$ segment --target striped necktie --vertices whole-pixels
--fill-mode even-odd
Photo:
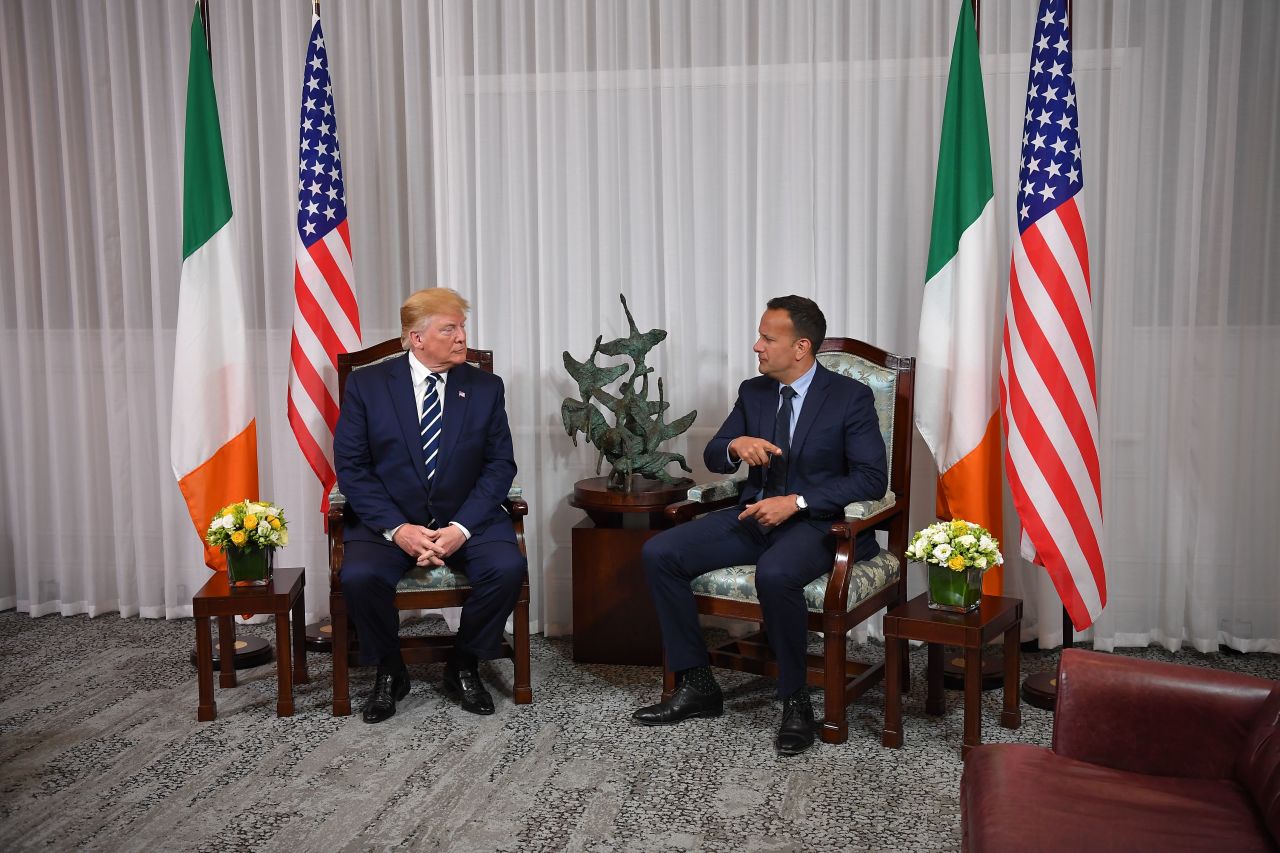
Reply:
[[[444,378],[435,372],[428,375],[428,384],[423,403],[423,412],[420,422],[420,429],[428,483],[430,485],[435,475],[442,428],[442,405],[437,386]]]

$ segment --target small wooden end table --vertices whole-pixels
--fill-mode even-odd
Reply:
[[[964,649],[965,663],[963,758],[981,742],[982,650],[985,645],[1000,635],[1004,635],[1004,704],[1000,724],[1006,728],[1018,728],[1021,722],[1019,699],[1019,634],[1022,606],[1021,599],[983,595],[979,608],[965,614],[929,609],[925,593],[886,613],[883,626],[886,649],[885,720],[882,742],[885,747],[901,747],[903,740],[901,699],[904,656],[908,639],[928,643],[926,713],[940,716],[945,710],[943,683],[943,645]]]
[[[199,703],[197,713],[198,721],[211,721],[217,717],[212,680],[212,644],[210,618],[218,619],[220,660],[220,687],[236,687],[237,680],[234,664],[234,615],[272,614],[275,618],[278,685],[277,716],[292,716],[294,712],[292,693],[293,682],[309,683],[305,651],[304,590],[305,574],[303,568],[275,568],[271,582],[262,586],[231,586],[225,572],[217,572],[193,597],[193,613],[196,624]]]
[[[689,484],[673,486],[631,475],[632,491],[615,491],[608,489],[606,476],[577,481],[570,504],[588,515],[572,528],[572,576],[573,656],[575,662],[638,665],[662,665],[661,635],[656,610],[650,595],[641,559],[643,543],[671,525],[663,514],[666,506],[685,499]]]

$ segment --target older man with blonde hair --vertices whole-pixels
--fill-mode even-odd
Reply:
[[[408,355],[365,367],[348,376],[333,445],[339,486],[346,497],[345,554],[341,580],[351,618],[360,638],[360,662],[378,666],[374,689],[362,709],[365,722],[378,723],[395,714],[396,703],[409,693],[409,677],[400,652],[394,593],[397,582],[413,567],[448,564],[466,574],[473,590],[463,608],[454,653],[444,673],[445,686],[471,713],[492,714],[493,700],[478,675],[477,661],[501,655],[503,627],[516,602],[528,568],[516,542],[513,524],[502,507],[516,472],[502,379],[467,364],[466,300],[449,288],[432,288],[413,293],[401,306],[401,342]]]

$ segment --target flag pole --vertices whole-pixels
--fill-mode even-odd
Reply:
[[[200,12],[201,22],[204,29],[206,50],[209,54],[211,64],[211,38],[208,5],[208,0],[198,0],[198,4]]]

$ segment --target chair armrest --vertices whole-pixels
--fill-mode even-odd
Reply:
[[[528,503],[522,498],[523,490],[521,485],[513,484],[509,489],[504,505],[513,520],[517,522],[528,514]]]
[[[892,490],[888,490],[882,499],[871,501],[857,501],[846,505],[844,512],[845,519],[852,521],[871,518],[896,505],[896,496]]]
[[[1236,757],[1274,683],[1263,679],[1201,667],[1143,660],[1076,649],[1065,649],[1060,657],[1052,749],[1058,755],[1112,768],[1151,775],[1196,778],[1231,778]]]
[[[667,505],[663,514],[674,523],[681,523],[700,515],[736,504],[746,478],[728,478],[720,480],[697,484],[689,488],[686,500]]]

